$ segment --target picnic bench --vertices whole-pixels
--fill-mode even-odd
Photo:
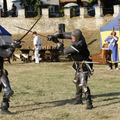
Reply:
[[[4,63],[11,64],[10,59],[11,58],[4,58]]]
[[[48,61],[48,58],[50,62],[56,61],[54,62],[60,62],[59,57],[59,49],[47,49],[46,52],[48,51],[50,52],[45,54],[45,59],[46,57]]]
[[[31,49],[20,49],[21,53],[20,55],[21,61],[26,62],[31,62],[31,60],[32,56],[29,54]]]
[[[60,62],[59,57],[59,49],[42,49],[40,50],[39,51],[40,56],[42,63],[43,61],[47,61],[54,62],[52,61]],[[32,60],[32,55],[30,55],[30,51],[34,51],[33,52],[35,51],[31,49],[20,49],[21,53],[20,55],[20,59],[24,62],[31,62]]]
[[[43,48],[43,46],[40,51],[39,49],[40,59],[41,57],[41,62],[46,62],[44,61],[51,62],[55,62],[53,61],[58,62],[60,62],[61,57],[60,56],[60,50],[56,47],[51,47],[53,46],[49,47],[47,46]],[[19,54],[13,54],[12,60],[15,61],[17,61],[17,59],[21,59],[21,61],[26,62],[26,63],[31,62],[35,60],[34,54],[34,50],[32,49],[26,48],[28,49],[18,49],[22,52]],[[64,59],[68,59],[66,60],[72,61],[71,55],[67,55],[69,56],[65,56]]]

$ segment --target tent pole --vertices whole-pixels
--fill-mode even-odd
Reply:
[[[119,20],[119,39],[120,37],[120,18]]]
[[[113,26],[112,31],[114,31],[114,27]]]
[[[119,24],[119,38],[120,40],[120,18],[118,22],[119,22],[118,26]],[[119,48],[120,42],[118,39],[118,55],[119,53]],[[120,55],[119,58],[120,60]]]

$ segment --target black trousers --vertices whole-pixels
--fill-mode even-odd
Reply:
[[[109,66],[112,70],[113,66],[113,63],[108,63]],[[114,63],[116,69],[117,67],[118,69],[118,63]]]

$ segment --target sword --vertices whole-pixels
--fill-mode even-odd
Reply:
[[[83,63],[94,63],[98,64],[100,62],[93,62],[87,61],[83,61]]]
[[[98,64],[100,62],[96,62],[86,61],[81,61],[83,62],[79,61],[75,61],[75,62],[84,63],[92,63],[90,64],[94,63]]]
[[[14,27],[16,27],[23,30],[28,31],[32,33],[34,32],[30,30],[30,31],[27,29],[17,26]],[[47,37],[46,38],[48,37],[40,34],[37,34],[43,37]]]

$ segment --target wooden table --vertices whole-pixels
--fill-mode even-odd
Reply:
[[[47,61],[54,62],[52,61],[59,62],[60,62],[59,57],[59,49],[42,49],[40,50],[39,51],[40,56],[41,60],[42,61]],[[33,51],[34,54],[34,50],[30,49],[20,49],[21,53],[20,57],[21,55],[21,60],[24,62],[31,62],[32,58],[33,57],[29,54],[31,50],[32,51]]]
[[[4,63],[11,64],[10,59],[11,58],[4,58]]]
[[[46,49],[42,49],[40,50],[39,51],[40,57],[42,62],[45,61],[45,55]],[[33,53],[34,55],[34,50],[32,48],[31,50]]]
[[[33,56],[29,55],[29,54],[31,50],[32,49],[20,49],[20,50],[22,53],[20,55],[21,60],[24,62],[31,62],[31,57]]]
[[[45,61],[45,55],[46,49],[42,49],[39,51],[40,57],[42,62]]]
[[[48,49],[46,50],[50,52],[50,60],[52,63],[55,59],[56,62],[60,62],[59,57],[59,49]],[[46,55],[47,55],[47,54],[46,53]]]

